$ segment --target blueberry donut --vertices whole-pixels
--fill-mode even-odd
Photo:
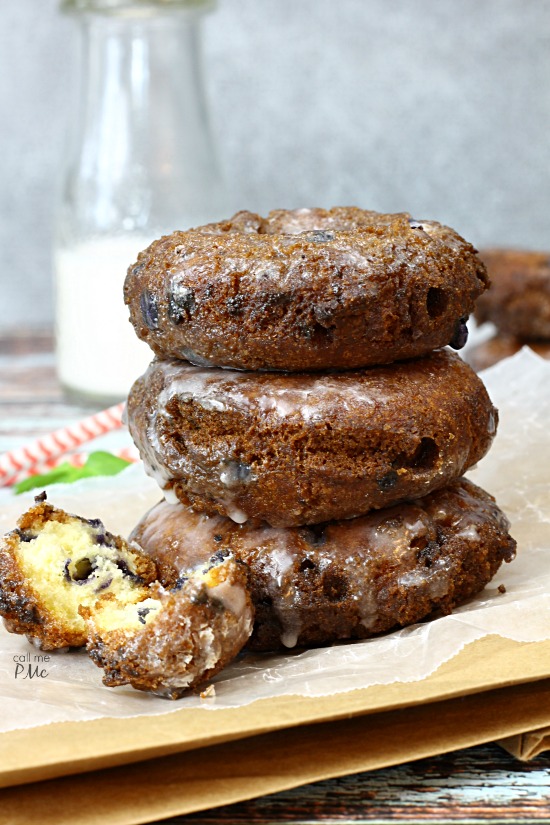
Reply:
[[[151,244],[129,268],[123,293],[135,331],[159,357],[185,359],[198,366],[217,366],[251,370],[301,371],[356,368],[414,358],[448,344],[458,349],[465,344],[467,333],[465,322],[477,298],[487,287],[486,271],[474,248],[453,230],[434,221],[415,221],[407,213],[385,214],[353,208],[278,210],[263,218],[251,212],[240,212],[228,220],[165,236]]]
[[[165,570],[162,562],[157,564],[136,545],[106,531],[101,521],[84,519],[53,507],[44,501],[38,502],[20,518],[17,528],[0,539],[0,613],[9,632],[23,634],[44,650],[86,646],[92,660],[106,671],[102,682],[109,687],[128,684],[135,688],[174,698],[211,677],[235,657],[250,636],[253,624],[253,610],[247,584],[247,570],[227,549],[213,548],[212,558],[202,558],[200,564],[172,576],[172,567]]]
[[[87,650],[95,664],[104,669],[103,683],[109,687],[130,684],[133,688],[176,700],[187,691],[208,680],[235,658],[247,641],[252,631],[254,614],[247,583],[247,570],[229,551],[213,548],[213,556],[204,558],[198,566],[181,570],[168,588],[158,582],[150,587],[146,599],[136,605],[111,597],[104,597],[91,608],[80,609],[88,625]]]
[[[321,375],[313,373],[293,374],[257,373],[197,368],[176,360],[155,361],[131,389],[127,407],[128,426],[149,474],[156,479],[170,501],[178,500],[210,514],[219,513],[241,523],[249,520],[284,527],[359,516],[370,510],[420,496],[447,484],[479,460],[487,452],[496,430],[497,414],[482,383],[470,367],[449,350],[439,350],[422,359],[362,370]]]
[[[130,547],[123,539],[108,532],[99,519],[88,520],[68,513],[37,497],[35,505],[22,515],[16,528],[0,539],[0,614],[8,631],[24,635],[39,648],[46,650],[84,646],[88,638],[85,622],[79,612],[80,606],[92,606],[103,594],[114,593],[128,602],[140,601],[149,584],[157,579],[158,567],[147,557]]]
[[[361,639],[450,611],[478,592],[490,581],[503,561],[511,561],[515,553],[515,542],[508,533],[509,524],[491,496],[467,480],[459,479],[445,488],[413,502],[381,510],[353,520],[336,521],[310,527],[277,528],[237,525],[225,517],[200,514],[180,504],[159,503],[136,526],[130,538],[157,562],[161,562],[175,580],[181,571],[208,558],[216,548],[229,551],[249,569],[249,588],[255,609],[255,626],[247,647],[256,650],[275,650],[282,647],[317,645],[344,639]]]
[[[523,251],[508,249],[494,249],[484,251],[482,255],[491,279],[491,288],[477,300],[475,313],[477,321],[481,323],[488,321],[494,323],[500,333],[528,341],[538,339],[550,341],[550,254],[546,252]]]

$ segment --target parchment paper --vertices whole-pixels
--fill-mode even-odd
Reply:
[[[518,557],[511,565],[504,565],[486,591],[450,616],[401,630],[382,638],[281,655],[245,655],[215,679],[215,696],[205,699],[192,695],[174,703],[124,688],[109,689],[101,686],[101,673],[82,651],[50,654],[50,660],[39,665],[47,675],[30,679],[15,678],[16,658],[43,655],[22,638],[0,631],[0,732],[60,721],[80,721],[98,718],[164,714],[187,707],[220,708],[237,707],[261,699],[289,694],[323,696],[373,685],[423,680],[470,642],[493,633],[515,641],[542,641],[550,637],[550,364],[526,349],[482,374],[492,399],[500,411],[500,429],[490,453],[468,476],[493,494],[512,522],[511,532],[518,542]],[[111,531],[127,534],[145,510],[160,498],[156,485],[144,475],[140,464],[111,479],[88,479],[70,486],[58,485],[47,490],[51,503],[87,517],[100,517]],[[32,502],[32,495],[15,497],[5,492],[0,498],[0,531],[11,529],[17,516]],[[499,585],[505,585],[506,593],[498,592]]]

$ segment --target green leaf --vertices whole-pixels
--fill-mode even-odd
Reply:
[[[111,453],[103,451],[95,451],[90,454],[83,468],[88,476],[102,475],[107,476],[112,476],[121,472],[124,468],[128,466],[131,462],[116,456]]]
[[[102,451],[95,451],[90,454],[85,464],[81,467],[75,467],[67,461],[44,474],[32,476],[14,485],[15,494],[19,494],[38,487],[44,487],[56,483],[72,483],[82,478],[97,476],[113,476],[119,473],[131,463],[108,452]]]

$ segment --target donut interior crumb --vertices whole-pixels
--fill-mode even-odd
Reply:
[[[162,606],[161,600],[142,596],[147,594],[147,588],[140,588],[141,592],[124,593],[110,594],[97,601],[91,608],[90,613],[93,617],[95,629],[100,636],[115,630],[137,630],[152,621]],[[136,601],[136,594],[142,598]]]
[[[152,622],[158,615],[163,606],[162,598],[152,598],[150,588],[119,588],[108,593],[92,603],[89,608],[85,606],[81,612],[85,618],[92,618],[95,631],[99,636],[103,636],[112,631],[135,631]],[[189,572],[185,579],[192,578],[202,589],[206,595],[211,588],[216,588],[223,584],[223,576],[218,566],[207,568],[199,567]],[[155,583],[154,594],[161,596],[167,592],[160,583]]]
[[[86,628],[84,620],[79,613],[79,606],[91,607],[105,593],[115,594],[124,602],[131,605],[146,598],[148,590],[137,574],[134,555],[121,548],[98,544],[98,532],[93,526],[82,520],[75,518],[64,522],[49,520],[36,525],[36,536],[28,535],[16,545],[15,552],[21,571],[38,596],[41,604],[74,632],[85,633]]]

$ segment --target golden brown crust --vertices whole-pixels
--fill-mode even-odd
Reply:
[[[473,310],[475,300],[487,286],[486,272],[473,247],[449,228],[432,221],[415,222],[405,213],[386,215],[351,207],[270,212],[268,218],[242,211],[229,220],[164,237],[154,242],[128,270],[124,293],[136,334],[149,344],[157,356],[186,359],[196,364],[244,369],[293,371],[355,368],[413,358],[454,341],[462,347],[465,331],[462,321]]]
[[[250,591],[257,615],[249,648],[266,651],[284,646],[321,644],[348,638],[365,638],[439,614],[446,614],[478,592],[492,579],[502,562],[514,558],[515,542],[508,533],[508,522],[489,494],[463,478],[417,501],[375,512],[357,519],[307,527],[280,529],[239,526],[224,517],[200,515],[185,507],[162,502],[142,518],[131,537],[158,562],[173,568],[173,576],[192,563],[200,563],[216,547],[228,549],[248,566]]]
[[[87,649],[93,661],[106,672],[102,681],[109,687],[129,684],[136,689],[151,692],[173,699],[211,678],[235,658],[249,638],[253,624],[253,608],[248,589],[246,568],[231,557],[211,562],[215,564],[215,581],[207,586],[192,576],[185,581],[171,583],[172,589],[168,591],[158,584],[151,588],[150,596],[161,603],[158,618],[136,629],[118,628],[107,633],[98,628],[98,614],[92,611],[83,612],[88,622],[89,634]],[[189,574],[189,567],[177,574]]]
[[[201,511],[228,515],[236,521],[263,520],[274,526],[290,526],[351,517],[441,488],[479,460],[489,449],[498,419],[484,386],[468,365],[447,349],[414,361],[361,371],[325,375],[305,374],[257,374],[190,367],[178,361],[154,362],[132,388],[128,401],[128,427],[149,471],[169,494]]]
[[[3,618],[6,629],[11,633],[26,635],[29,640],[35,642],[42,650],[51,650],[68,647],[80,647],[86,643],[82,633],[76,633],[69,629],[43,605],[40,596],[22,573],[17,560],[16,553],[19,537],[15,531],[0,538],[0,614]]]
[[[489,321],[495,324],[498,330],[505,335],[527,340],[543,339],[550,340],[550,253],[507,249],[490,249],[480,253],[491,277],[491,288],[479,298],[476,305],[475,316],[479,323]]]

